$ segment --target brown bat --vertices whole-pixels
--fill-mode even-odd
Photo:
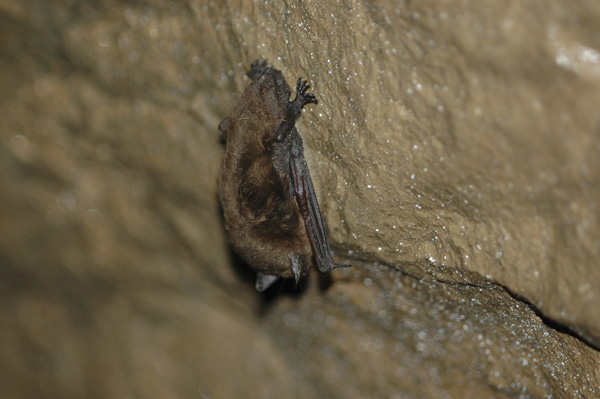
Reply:
[[[278,277],[289,278],[293,276],[296,282],[314,265],[322,273],[327,273],[336,268],[351,266],[334,262],[306,161],[303,152],[303,143],[295,125],[303,107],[309,103],[318,104],[314,95],[306,92],[309,88],[306,81],[298,79],[296,98],[290,102],[291,91],[280,71],[257,60],[252,64],[248,75],[253,81],[246,89],[228,117],[219,125],[219,129],[224,135],[226,150],[218,181],[220,201],[224,212],[225,227],[232,247],[245,262],[257,271],[256,290],[262,291],[269,287]]]

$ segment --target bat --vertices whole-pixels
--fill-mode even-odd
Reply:
[[[218,128],[222,132],[225,144],[225,153],[218,179],[218,194],[223,211],[226,233],[233,249],[243,260],[257,272],[256,289],[263,292],[279,278],[294,278],[296,283],[313,267],[322,273],[327,273],[336,268],[351,266],[334,262],[309,171],[303,152],[303,142],[295,126],[304,105],[318,102],[314,95],[306,92],[309,88],[306,81],[298,78],[295,98],[290,102],[291,90],[280,71],[270,66],[264,61],[256,61],[252,64],[248,75],[253,81],[245,90],[227,118],[222,121]]]

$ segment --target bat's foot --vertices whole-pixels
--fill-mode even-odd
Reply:
[[[261,76],[265,71],[268,67],[266,61],[262,60],[255,60],[251,65],[250,71],[247,74],[247,76],[254,80],[255,80]]]
[[[311,87],[307,83],[307,81],[303,81],[300,77],[297,82],[297,86],[296,88],[297,92],[296,97],[292,103],[300,109],[308,103],[313,103],[317,105],[318,101],[312,93],[305,93]]]

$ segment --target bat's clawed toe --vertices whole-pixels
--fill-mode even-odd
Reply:
[[[309,82],[305,81],[302,81],[302,78],[300,78],[298,82],[297,90],[300,94],[304,95],[306,91],[310,88],[310,85],[306,84]]]
[[[267,68],[268,67],[266,61],[262,60],[257,60],[252,63],[250,70],[247,74],[247,76],[254,80],[255,80],[263,74]]]
[[[310,87],[304,79],[303,81],[300,77],[297,82],[297,88],[296,86],[297,93],[295,98],[294,103],[297,103],[300,108],[309,103],[317,104],[319,102],[312,93],[305,94]]]
[[[306,103],[312,103],[317,104],[318,102],[318,101],[312,93],[311,93],[304,95]]]

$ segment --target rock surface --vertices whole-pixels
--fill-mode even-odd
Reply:
[[[3,189],[0,196],[0,383],[7,398],[201,397],[466,398],[558,397],[600,397],[600,266],[600,35],[600,3],[553,0],[542,3],[490,1],[339,3],[208,2],[91,3],[75,1],[6,1],[0,3],[0,179]],[[333,273],[334,283],[322,290],[313,275],[295,295],[285,286],[266,299],[253,292],[252,275],[227,249],[216,199],[216,175],[223,152],[216,127],[247,82],[243,77],[251,60],[265,57],[291,81],[307,77],[320,104],[303,112],[300,129],[331,240],[339,255],[355,267]]]

